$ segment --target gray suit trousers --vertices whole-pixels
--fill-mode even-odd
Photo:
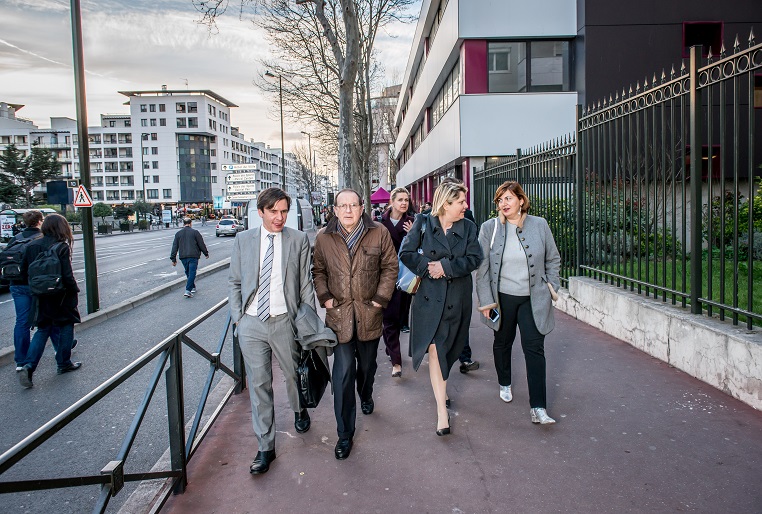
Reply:
[[[294,338],[292,323],[287,314],[270,317],[265,323],[257,317],[244,314],[238,324],[237,332],[247,375],[252,413],[253,428],[258,441],[260,451],[274,450],[275,444],[275,435],[272,363],[272,358],[274,354],[284,375],[290,406],[295,413],[301,410],[298,393],[296,369],[300,355],[300,350]]]

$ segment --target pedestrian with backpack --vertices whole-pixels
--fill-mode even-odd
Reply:
[[[37,330],[31,341],[30,346],[19,377],[21,385],[26,388],[33,387],[32,376],[43,354],[48,339],[58,330],[58,343],[53,339],[57,365],[57,373],[62,374],[78,370],[81,366],[81,362],[71,362],[74,328],[74,324],[81,322],[78,307],[78,298],[79,288],[74,277],[71,263],[73,235],[67,220],[59,214],[50,214],[44,220],[41,227],[43,237],[28,244],[24,256],[22,270],[28,277],[30,291],[38,301],[34,324]]]
[[[43,214],[38,210],[29,210],[22,215],[26,228],[10,240],[4,251],[0,255],[0,277],[4,280],[9,282],[11,295],[14,303],[16,318],[14,329],[14,357],[17,372],[21,371],[29,348],[31,327],[30,316],[33,304],[33,297],[29,289],[27,277],[22,274],[22,262],[27,245],[33,241],[42,237],[40,226],[43,220]]]

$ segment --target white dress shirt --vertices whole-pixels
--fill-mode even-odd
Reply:
[[[282,242],[283,238],[281,232],[270,233],[263,226],[259,229],[261,234],[260,241],[259,264],[260,272],[269,244],[268,234],[275,234],[273,242],[274,246],[273,265],[271,273],[270,288],[270,316],[275,316],[287,313],[284,291],[282,267]],[[258,301],[255,299],[246,311],[246,315],[257,316]],[[259,295],[259,291],[257,291],[257,299]]]

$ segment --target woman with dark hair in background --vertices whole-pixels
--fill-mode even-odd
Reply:
[[[518,182],[507,181],[497,188],[494,198],[499,217],[488,220],[482,225],[479,240],[485,258],[477,270],[476,287],[479,303],[478,309],[483,315],[482,321],[495,331],[493,353],[500,388],[499,395],[504,402],[511,402],[513,398],[511,384],[511,353],[517,326],[520,330],[522,349],[525,357],[530,405],[531,423],[552,424],[556,421],[547,414],[546,385],[546,362],[544,352],[544,338],[554,327],[552,296],[560,287],[560,256],[547,221],[543,218],[529,215],[530,200]]]
[[[472,308],[472,272],[477,269],[482,259],[482,253],[478,242],[476,225],[463,219],[468,206],[466,198],[467,189],[463,184],[451,183],[441,183],[434,193],[431,215],[418,215],[400,250],[400,259],[409,269],[422,278],[421,283],[412,303],[411,320],[410,347],[414,369],[418,369],[425,354],[429,353],[429,373],[437,408],[437,435],[442,436],[450,434],[450,423],[447,411],[447,381],[451,367],[458,360],[468,335]]]
[[[77,309],[79,288],[73,275],[71,260],[72,254],[73,235],[69,224],[65,218],[58,214],[51,214],[44,218],[41,228],[43,237],[30,243],[25,251],[22,267],[22,274],[27,277],[29,265],[37,256],[60,242],[55,251],[61,263],[61,279],[65,289],[61,292],[37,297],[36,332],[32,339],[22,370],[19,374],[20,384],[26,388],[33,387],[32,376],[43,354],[47,340],[57,328],[59,333],[58,342],[55,348],[58,375],[78,370],[82,363],[71,361],[71,351],[73,343],[74,324],[80,322],[80,315]]]
[[[405,304],[409,305],[410,295],[395,288],[392,298],[384,310],[383,321],[383,336],[386,348],[386,354],[390,357],[392,364],[392,376],[396,378],[401,377],[401,355],[399,338],[402,325],[406,323],[407,317],[402,319],[403,310],[405,310]],[[389,230],[395,249],[398,254],[404,237],[413,225],[414,217],[408,215],[409,201],[409,193],[405,188],[400,187],[393,190],[390,194],[390,207],[381,215],[381,223]]]

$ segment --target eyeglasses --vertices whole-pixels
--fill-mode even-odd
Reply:
[[[338,204],[334,206],[339,210],[354,210],[361,206],[357,203],[349,203],[347,204]]]

